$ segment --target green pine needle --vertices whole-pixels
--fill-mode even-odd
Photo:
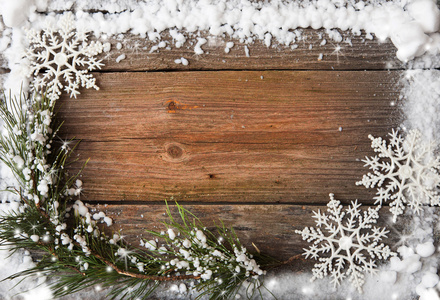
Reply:
[[[0,117],[4,122],[5,134],[0,136],[0,158],[11,170],[17,180],[17,186],[9,189],[17,198],[18,205],[8,214],[0,216],[0,246],[14,251],[24,248],[44,253],[36,262],[35,267],[10,276],[6,280],[34,275],[44,275],[51,279],[46,283],[51,287],[55,297],[65,296],[95,285],[110,289],[109,299],[147,299],[162,282],[186,280],[191,284],[190,290],[197,295],[197,299],[207,295],[211,299],[230,299],[243,289],[248,299],[261,294],[263,271],[259,266],[267,262],[264,256],[251,256],[241,244],[233,229],[226,228],[221,221],[214,232],[209,231],[195,215],[176,203],[179,219],[173,217],[170,206],[166,202],[166,211],[170,220],[164,224],[169,230],[165,233],[149,231],[153,239],[144,241],[147,249],[128,245],[117,233],[110,237],[105,235],[98,223],[107,220],[100,214],[92,215],[81,201],[75,200],[82,190],[82,184],[78,179],[80,172],[70,176],[66,171],[66,166],[72,162],[71,155],[77,144],[72,147],[67,146],[71,141],[62,143],[61,147],[56,147],[57,134],[62,124],[55,124],[54,102],[43,96],[11,98],[9,94],[0,104]]]

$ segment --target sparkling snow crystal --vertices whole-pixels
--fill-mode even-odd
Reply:
[[[361,160],[374,172],[364,175],[362,181],[355,183],[358,185],[363,185],[368,188],[378,187],[378,192],[374,198],[381,206],[383,202],[390,201],[390,210],[393,215],[393,221],[395,222],[398,216],[404,212],[405,206],[409,206],[418,214],[424,204],[436,205],[440,205],[439,195],[436,189],[440,182],[440,177],[438,171],[440,167],[440,157],[433,157],[432,145],[421,142],[420,133],[416,130],[409,131],[405,139],[395,130],[394,130],[389,135],[391,136],[388,146],[386,141],[381,138],[375,138],[370,135],[369,137],[372,141],[372,147],[379,155]]]
[[[374,274],[376,270],[375,259],[386,259],[391,256],[395,255],[389,247],[379,242],[385,237],[388,232],[385,228],[373,226],[379,217],[378,212],[380,206],[363,211],[358,208],[362,206],[355,201],[345,211],[339,201],[334,199],[334,195],[330,193],[330,202],[328,203],[327,214],[320,211],[314,212],[314,216],[317,228],[311,227],[306,227],[301,231],[297,230],[296,233],[301,234],[303,239],[312,244],[308,249],[304,249],[306,258],[310,257],[319,261],[314,266],[312,270],[313,276],[311,280],[320,279],[330,274],[335,287],[338,285],[347,277],[358,290],[362,293],[362,287],[365,281],[364,277],[364,273]]]
[[[32,29],[28,31],[28,38],[30,45],[27,51],[27,56],[31,62],[31,70],[30,75],[35,76],[34,85],[34,89],[38,91],[47,92],[48,97],[52,100],[58,99],[62,92],[63,88],[71,97],[75,97],[81,93],[77,90],[82,87],[99,89],[92,75],[87,73],[96,69],[100,69],[103,65],[100,60],[95,60],[95,56],[103,51],[103,46],[101,42],[93,42],[87,43],[87,35],[85,32],[75,31],[75,26],[72,14],[67,14],[58,22],[59,30],[52,26],[48,26],[41,32]],[[88,69],[78,70],[82,67],[86,67]]]

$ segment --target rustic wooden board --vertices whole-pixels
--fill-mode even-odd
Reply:
[[[339,32],[344,40],[338,43],[326,38],[328,42],[324,45],[320,45],[326,36],[325,30],[301,29],[306,40],[296,43],[297,49],[274,42],[269,48],[261,41],[257,40],[252,45],[227,37],[213,37],[206,33],[201,33],[200,37],[206,38],[208,42],[201,47],[205,53],[200,55],[194,54],[194,49],[197,39],[189,37],[187,42],[180,48],[175,47],[172,39],[167,31],[162,32],[162,40],[171,47],[150,51],[160,42],[152,42],[147,39],[129,33],[122,35],[99,40],[104,43],[109,42],[111,46],[111,50],[98,56],[105,65],[101,71],[135,71],[196,70],[391,70],[404,68],[404,64],[395,57],[396,49],[392,43],[388,40],[382,43],[376,39],[370,40],[366,39],[364,34],[356,36],[346,32]],[[185,58],[190,62],[187,66],[176,64],[175,59]],[[235,42],[229,53],[225,53],[226,42]],[[6,61],[0,52],[0,68],[6,68]],[[123,53],[126,58],[119,62],[115,61]],[[245,56],[245,45],[249,49],[250,57]],[[89,41],[98,40],[92,34]],[[117,49],[117,43],[121,43],[122,49]]]
[[[160,222],[167,220],[163,199],[177,199],[208,225],[220,219],[234,228],[243,243],[249,250],[254,251],[253,243],[263,252],[282,260],[301,253],[308,246],[294,230],[315,225],[312,211],[325,208],[330,191],[346,203],[356,198],[370,204],[374,191],[353,185],[366,171],[357,159],[373,154],[369,146],[368,134],[384,136],[391,128],[399,124],[398,109],[389,103],[398,102],[397,73],[382,70],[400,70],[405,66],[395,58],[396,49],[389,41],[382,43],[346,33],[341,33],[346,42],[321,44],[324,30],[303,29],[307,40],[299,42],[296,49],[275,44],[268,48],[260,42],[249,45],[236,40],[229,54],[224,51],[228,37],[214,38],[202,33],[209,41],[202,47],[205,53],[199,56],[194,53],[194,37],[182,47],[149,52],[157,43],[129,34],[104,40],[111,43],[113,50],[100,56],[106,65],[96,74],[101,91],[83,91],[78,99],[62,99],[58,118],[66,122],[59,139],[77,138],[83,140],[76,152],[80,161],[72,165],[69,170],[75,173],[89,156],[90,161],[82,176],[85,190],[80,199],[100,204],[90,206],[104,211],[114,219],[113,230],[121,230],[127,241],[136,245],[145,235],[143,229],[162,229]],[[400,225],[392,224],[386,209],[379,225],[387,225],[392,232],[387,243],[394,248],[399,240]],[[4,59],[0,55],[0,74],[7,72]],[[174,60],[183,57],[189,60],[189,65],[176,64]],[[177,71],[198,71],[194,72],[142,73],[140,71]],[[162,39],[168,44],[173,44],[170,36],[164,31]],[[303,268],[303,261],[290,266],[297,272]],[[127,57],[120,62],[115,61],[122,53]],[[245,46],[249,47],[250,57],[245,57]],[[116,49],[116,43],[121,43],[122,49]],[[264,70],[290,70],[281,72]],[[291,70],[316,70],[296,72]]]
[[[382,43],[376,39],[370,40],[366,39],[364,34],[356,36],[348,32],[340,32],[343,41],[338,43],[329,39],[324,30],[302,29],[304,41],[298,41],[294,50],[291,46],[280,45],[274,40],[272,45],[268,47],[260,40],[250,44],[226,37],[213,37],[206,33],[201,33],[201,37],[207,38],[208,42],[201,47],[205,53],[200,55],[195,54],[194,49],[197,39],[191,38],[180,48],[176,48],[167,30],[161,33],[162,39],[170,49],[162,48],[152,51],[153,47],[157,46],[160,42],[151,42],[147,39],[130,34],[124,34],[122,38],[114,37],[109,38],[103,42],[111,42],[112,48],[110,52],[102,54],[105,71],[137,71],[160,70],[285,70],[366,70],[400,69],[404,65],[395,57],[396,49],[390,41]],[[186,66],[173,62],[182,57],[186,58],[190,63]],[[235,42],[229,53],[225,53],[226,42]],[[127,57],[117,64],[116,60],[122,53]],[[245,56],[245,45],[249,49],[250,57]],[[115,48],[118,43],[123,47],[120,49]],[[327,41],[324,45],[320,45],[324,39]]]
[[[110,42],[112,51],[99,55],[105,64],[102,71],[132,71],[177,70],[292,70],[371,70],[400,69],[404,67],[403,63],[395,57],[396,49],[390,41],[381,42],[376,39],[367,39],[365,33],[355,37],[351,32],[340,32],[342,42],[336,42],[329,38],[325,30],[315,30],[308,28],[298,30],[302,32],[302,40],[298,40],[294,47],[280,44],[273,39],[270,48],[258,39],[252,45],[226,36],[210,36],[208,32],[201,32],[196,35],[187,36],[187,41],[182,47],[177,48],[167,29],[161,33],[161,40],[167,44],[166,48],[153,49],[158,46],[159,42],[128,33],[121,35],[99,38],[103,43]],[[194,47],[197,42],[197,37],[207,38],[208,42],[201,47],[205,53],[200,55],[195,54]],[[176,64],[175,60],[184,57],[190,62],[187,66]],[[0,68],[7,69],[7,64],[0,52]],[[226,42],[235,42],[229,53],[225,53]],[[116,59],[123,54],[126,58],[116,63]],[[249,49],[250,56],[246,57],[245,46]],[[91,34],[90,41],[99,39]],[[117,49],[117,43],[121,43],[122,49]],[[0,15],[0,24],[4,23]]]
[[[315,206],[307,205],[303,206],[291,205],[185,205],[186,208],[196,216],[211,230],[215,230],[215,224],[221,224],[220,219],[228,228],[233,227],[240,240],[250,252],[255,252],[254,244],[261,251],[278,259],[283,260],[295,255],[303,253],[303,248],[308,247],[308,243],[302,240],[301,236],[295,233],[295,230],[301,230],[306,226],[316,226],[312,211],[326,211],[327,206]],[[144,229],[159,231],[165,230],[164,221],[170,221],[165,213],[166,209],[165,204],[155,205],[104,205],[90,206],[92,211],[97,210],[106,212],[108,216],[114,218],[115,222],[111,229],[115,231],[120,231],[126,240],[136,246],[141,239],[150,239],[151,237]],[[393,247],[400,241],[396,232],[401,232],[402,224],[392,222],[388,209],[384,208],[380,213],[381,217],[377,226],[387,226],[390,231],[389,238],[385,243]],[[171,204],[171,208],[174,217],[178,220],[177,208]]]
[[[340,32],[343,41],[338,43],[328,38],[324,30],[301,29],[306,40],[298,41],[294,49],[290,46],[279,44],[274,40],[272,45],[268,47],[261,41],[257,40],[251,44],[227,37],[215,37],[203,32],[199,35],[209,41],[201,47],[205,53],[200,55],[195,54],[194,47],[197,42],[196,37],[189,37],[186,43],[180,48],[175,47],[173,41],[167,30],[162,33],[162,40],[169,46],[152,51],[152,48],[157,46],[159,42],[152,42],[145,38],[128,33],[123,35],[109,37],[105,39],[90,35],[90,41],[100,40],[104,43],[109,42],[111,46],[111,50],[98,56],[105,65],[101,71],[134,71],[193,70],[329,70],[385,70],[402,69],[405,65],[395,57],[396,49],[390,41],[380,42],[376,39],[370,40],[365,38],[365,34],[355,36],[348,32]],[[7,64],[0,52],[0,72],[7,72]],[[187,66],[176,64],[175,59],[185,58],[190,62]],[[235,42],[229,53],[225,53],[226,42]],[[115,61],[123,53],[126,58],[119,62]],[[245,46],[249,49],[250,56],[246,57]],[[117,43],[121,43],[122,49],[117,49]],[[325,45],[321,45],[324,38],[328,41]]]
[[[397,109],[389,103],[397,100],[396,81],[399,77],[399,72],[267,71],[243,71],[222,72],[126,73],[95,74],[101,87],[100,91],[84,91],[78,99],[62,99],[59,118],[66,123],[60,135],[63,139],[77,138],[83,140],[77,150],[81,163],[90,158],[82,177],[85,184],[84,199],[98,201],[162,201],[172,197],[176,200],[193,202],[268,203],[326,203],[328,192],[336,193],[343,200],[352,200],[354,196],[362,200],[371,200],[373,193],[353,184],[367,171],[357,159],[373,154],[367,134],[385,136],[390,129],[398,124]],[[70,168],[76,172],[80,166],[79,162]]]
[[[160,41],[151,41],[147,38],[128,33],[108,37],[104,35],[98,38],[90,34],[90,41],[100,40],[104,43],[109,42],[112,50],[99,56],[105,64],[102,71],[200,70],[322,70],[371,70],[402,69],[405,65],[394,56],[397,50],[390,40],[382,42],[375,38],[367,37],[364,32],[356,36],[349,32],[338,31],[341,37],[341,41],[337,42],[330,38],[324,29],[314,30],[310,28],[300,28],[301,38],[293,45],[280,44],[274,39],[269,47],[259,40],[249,43],[233,39],[228,36],[211,36],[209,32],[185,33],[187,40],[181,47],[177,49],[168,29],[161,32],[161,41],[165,42],[166,47],[156,49]],[[205,52],[200,55],[194,53],[194,47],[197,42],[197,38],[205,38],[209,41],[201,47]],[[175,60],[184,57],[190,62],[187,66],[176,64]],[[0,68],[6,69],[8,65],[0,52]],[[235,42],[229,53],[225,53],[226,42]],[[126,58],[119,62],[115,61],[123,53]],[[249,49],[250,56],[246,57],[245,46]],[[118,49],[116,44],[121,44],[122,48]],[[61,14],[61,10],[52,13]],[[0,15],[0,23],[3,23]],[[99,13],[107,13],[103,11]]]

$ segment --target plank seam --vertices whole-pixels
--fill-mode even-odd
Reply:
[[[156,69],[152,70],[144,69],[140,70],[122,69],[108,69],[95,71],[89,73],[98,73],[102,74],[111,73],[172,73],[195,72],[262,72],[277,71],[284,72],[288,71],[303,72],[315,72],[319,71],[330,72],[393,72],[404,71],[409,70],[404,68],[388,69],[338,69],[334,68],[312,69],[290,68],[282,69],[270,68],[266,69],[262,68],[263,69]],[[419,69],[422,70],[433,70],[432,69]],[[435,70],[440,70],[439,68]]]
[[[296,202],[233,202],[206,202],[202,203],[198,202],[182,201],[178,201],[178,204],[184,206],[270,206],[299,206],[306,206],[327,207],[327,203]],[[111,206],[140,206],[144,205],[146,206],[161,205],[165,206],[165,201],[134,201],[130,200],[124,201],[108,201],[94,200],[86,201],[85,199],[84,203],[88,205]],[[378,206],[373,204],[363,202],[362,207],[376,207]],[[175,202],[170,200],[168,203],[169,206],[176,206]],[[345,205],[349,204],[350,201],[340,201]],[[389,207],[389,204],[383,204],[382,207]]]

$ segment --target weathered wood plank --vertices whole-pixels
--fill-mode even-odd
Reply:
[[[58,117],[66,123],[60,135],[63,139],[77,138],[83,140],[77,150],[81,162],[91,158],[82,176],[85,183],[84,199],[102,201],[134,200],[139,201],[160,201],[173,197],[179,201],[205,202],[326,203],[328,192],[336,193],[344,200],[351,200],[355,197],[369,201],[374,193],[353,185],[366,171],[357,159],[373,154],[367,134],[385,136],[388,131],[399,123],[396,117],[397,109],[389,103],[398,99],[395,82],[399,76],[399,72],[292,72],[288,71],[250,72],[230,72],[122,73],[96,74],[101,91],[86,91],[77,99],[63,99]],[[69,169],[75,172],[81,167],[78,162]]]
[[[319,69],[356,70],[373,69],[377,70],[402,68],[403,64],[395,57],[396,49],[390,41],[380,42],[376,39],[372,40],[363,33],[358,37],[348,31],[339,31],[340,37],[333,30],[331,34],[338,37],[339,43],[329,37],[325,29],[317,30],[309,28],[300,28],[295,30],[297,37],[295,43],[288,46],[283,45],[272,39],[270,48],[266,46],[262,40],[257,40],[252,44],[233,39],[228,36],[213,36],[206,32],[182,32],[187,40],[183,46],[179,48],[175,47],[175,42],[167,30],[160,32],[161,37],[160,41],[152,41],[147,38],[127,32],[118,36],[101,40],[105,42],[111,42],[112,50],[102,55],[106,64],[103,70],[119,71],[178,70],[234,70],[247,69],[251,70],[262,69]],[[64,5],[58,2],[55,6],[49,4],[48,8],[54,13],[60,13],[64,10],[72,11],[76,10],[107,14],[102,8],[106,6],[93,1],[86,5],[77,6],[75,2]],[[201,55],[195,54],[194,49],[198,37],[205,38],[209,41],[201,47],[205,53]],[[119,9],[121,11],[134,9],[136,1],[123,3]],[[174,62],[184,56],[189,61],[189,65],[185,66]],[[234,42],[234,46],[229,53],[225,53],[226,42]],[[116,64],[116,60],[121,54],[125,54],[126,58]],[[161,41],[165,42],[165,47],[154,51]],[[250,58],[245,55],[245,45],[249,48]],[[115,48],[118,43],[123,47],[120,49]],[[265,2],[260,0],[254,2]]]
[[[184,207],[201,220],[203,224],[211,230],[215,229],[215,223],[220,224],[219,220],[223,221],[226,227],[233,227],[243,244],[251,251],[255,252],[252,242],[263,252],[282,260],[301,253],[308,245],[294,230],[301,230],[307,226],[316,226],[312,211],[326,211],[326,206],[271,205],[185,205]],[[112,229],[116,231],[120,230],[125,239],[134,245],[138,245],[141,238],[147,239],[152,238],[143,230],[147,229],[159,231],[167,229],[162,223],[169,220],[165,213],[166,209],[165,204],[159,205],[109,205],[90,206],[92,212],[96,209],[104,212],[115,220]],[[389,246],[393,246],[400,240],[396,232],[401,231],[401,223],[393,224],[387,209],[383,208],[380,215],[379,226],[387,226],[390,230],[389,238],[386,242]],[[171,204],[173,215],[178,221],[177,209]]]
[[[197,41],[195,38],[188,38],[187,42],[180,48],[175,47],[173,40],[167,31],[161,33],[162,41],[164,41],[169,49],[161,48],[154,50],[160,42],[152,42],[145,38],[130,34],[124,34],[123,38],[112,37],[105,41],[112,45],[111,51],[102,55],[105,66],[102,70],[113,71],[139,71],[162,70],[260,70],[279,69],[306,70],[310,69],[319,70],[381,70],[402,68],[403,64],[395,57],[396,49],[390,41],[380,43],[377,39],[369,40],[365,38],[365,34],[355,36],[349,32],[340,32],[343,42],[335,42],[328,38],[324,30],[301,29],[304,40],[297,42],[294,47],[277,44],[275,40],[269,48],[261,41],[256,41],[252,44],[248,44],[226,37],[212,37],[205,33],[200,34],[209,41],[201,47],[205,54],[197,55],[194,51],[194,47]],[[176,64],[175,59],[185,58],[190,62],[187,66]],[[229,53],[225,53],[226,42],[235,42]],[[125,59],[116,63],[116,58],[125,53]],[[249,48],[249,57],[246,56],[245,47]],[[122,47],[120,50],[115,47],[119,42]],[[326,43],[322,45],[324,38]]]
[[[194,47],[197,42],[196,38],[188,37],[186,43],[178,49],[168,31],[161,32],[161,41],[165,43],[168,47],[156,49],[159,42],[128,33],[118,36],[114,36],[99,40],[105,43],[111,43],[111,51],[99,55],[105,65],[101,71],[139,71],[184,70],[294,70],[372,70],[401,69],[405,65],[395,57],[396,49],[390,41],[382,43],[376,39],[370,40],[365,38],[365,34],[355,36],[349,32],[340,32],[342,42],[334,42],[326,35],[325,30],[307,29],[301,29],[303,40],[298,41],[295,45],[287,46],[274,42],[269,48],[261,41],[257,40],[251,44],[227,37],[211,36],[207,33],[201,33],[200,37],[206,38],[208,42],[202,46],[204,53],[199,55],[194,52]],[[174,61],[183,57],[188,60],[189,65],[178,64]],[[233,41],[234,47],[230,49],[229,53],[225,53],[226,43]],[[0,52],[0,68],[6,68],[7,64]],[[249,57],[247,57],[245,48],[249,48]],[[125,54],[125,58],[119,61],[121,54]],[[98,40],[92,34],[90,40]],[[322,45],[324,38],[326,43]],[[116,47],[120,44],[121,48]]]

